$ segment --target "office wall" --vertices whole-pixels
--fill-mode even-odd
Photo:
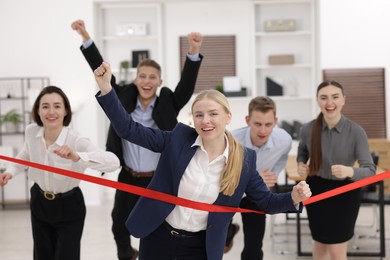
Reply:
[[[390,50],[389,46],[390,42],[390,36],[385,28],[390,28],[390,3],[386,0],[320,0],[320,51],[321,69],[344,68],[361,68],[380,67],[385,68],[386,92],[386,103],[390,104]],[[387,137],[390,138],[390,106],[387,105],[386,117],[387,127]]]
[[[65,1],[55,0],[1,0],[0,5],[0,77],[39,76],[50,76],[52,84],[61,87],[67,92],[76,111],[73,126],[82,134],[88,136],[103,149],[105,142],[103,136],[106,131],[105,126],[98,125],[98,118],[104,116],[97,105],[93,95],[96,89],[92,73],[78,49],[82,39],[69,27],[72,21],[79,18],[84,18],[93,38],[93,0],[69,0]],[[390,38],[387,33],[390,23],[390,5],[387,0],[319,0],[320,12],[320,22],[319,26],[320,40],[319,62],[321,68],[366,67],[373,66],[386,68],[388,78],[390,66]],[[252,21],[250,0],[232,0],[228,1],[218,0],[160,0],[165,2],[164,9],[164,21],[165,29],[164,46],[166,50],[164,57],[165,84],[172,87],[176,85],[179,75],[178,37],[186,34],[190,31],[199,31],[206,35],[237,34],[237,73],[242,79],[243,85],[249,86],[253,76],[249,67],[252,61],[251,28]],[[91,201],[97,202],[98,190],[95,186],[89,193]],[[390,100],[387,91],[386,98]]]
[[[0,77],[48,76],[51,80],[51,84],[63,88],[69,96],[76,113],[74,124],[86,134],[96,141],[96,138],[90,130],[90,126],[95,124],[96,113],[89,104],[94,104],[93,96],[94,84],[93,77],[82,57],[78,48],[82,40],[71,30],[70,25],[72,21],[80,17],[84,18],[92,30],[92,10],[91,1],[75,1],[43,0],[33,1],[23,0],[17,1],[5,0],[0,2],[0,31],[1,35],[0,52]]]
[[[49,76],[52,83],[65,89],[78,109],[74,123],[81,132],[87,134],[102,147],[105,141],[102,141],[90,131],[90,126],[95,124],[98,111],[93,95],[96,89],[92,75],[78,48],[81,42],[80,38],[70,28],[70,23],[74,20],[80,18],[84,19],[93,37],[93,13],[92,8],[93,0],[76,1],[44,0],[31,1],[25,0],[3,0],[0,4],[1,60],[0,67],[0,77],[37,76]],[[386,32],[390,24],[389,12],[390,6],[386,0],[320,0],[320,49],[319,56],[321,68],[331,68],[379,66],[389,67],[390,38]],[[162,0],[166,2],[164,9],[164,26],[170,30],[165,30],[164,45],[166,50],[164,63],[165,85],[174,86],[179,76],[178,37],[190,31],[198,31],[209,35],[237,33],[237,73],[242,79],[244,85],[250,86],[252,79],[251,70],[247,68],[251,62],[251,20],[249,0],[214,1]]]

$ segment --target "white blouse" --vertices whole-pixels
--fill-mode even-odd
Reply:
[[[22,149],[16,157],[16,158],[37,163],[64,169],[82,173],[88,168],[102,172],[106,171],[110,172],[115,170],[120,167],[119,159],[111,152],[102,150],[95,146],[88,138],[82,137],[76,132],[70,128],[64,126],[60,134],[55,142],[47,148],[46,147],[43,128],[34,123],[27,126],[25,133],[25,142]],[[58,193],[63,193],[68,191],[79,185],[80,180],[49,172],[19,164],[12,164],[6,171],[11,174],[14,175],[28,168],[28,175],[30,180],[38,184],[42,190]],[[63,145],[67,145],[73,149],[81,158],[77,163],[71,160],[60,157],[53,152],[53,150]]]
[[[198,146],[198,148],[186,169],[180,181],[178,192],[178,197],[211,204],[215,202],[220,192],[221,173],[227,162],[229,151],[229,146],[227,138],[225,134],[225,138],[227,145],[223,153],[213,160],[214,161],[209,162],[208,155],[203,145],[200,135],[192,146]],[[207,228],[208,212],[180,206],[176,206],[171,213],[167,216],[166,221],[175,228],[193,232],[204,230]]]

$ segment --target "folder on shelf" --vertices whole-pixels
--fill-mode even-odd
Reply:
[[[282,86],[270,78],[268,77],[266,77],[266,81],[267,93],[268,96],[282,96],[283,94],[283,86]]]

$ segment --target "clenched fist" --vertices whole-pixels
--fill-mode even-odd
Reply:
[[[291,194],[292,199],[294,203],[294,205],[296,205],[301,202],[311,197],[312,193],[309,186],[305,181],[301,181],[296,185],[294,186],[292,191]]]
[[[201,45],[202,45],[203,37],[200,33],[196,32],[192,32],[187,35],[189,45],[189,49],[188,53],[192,55],[199,53]]]

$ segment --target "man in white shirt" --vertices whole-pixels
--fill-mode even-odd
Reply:
[[[277,181],[278,175],[285,167],[292,144],[292,137],[284,130],[276,126],[278,121],[275,102],[269,97],[262,96],[253,98],[249,104],[248,109],[248,114],[246,117],[247,126],[233,131],[233,136],[243,145],[256,151],[257,157],[256,168],[266,184],[272,191],[276,191]],[[242,217],[244,237],[244,248],[241,254],[241,260],[258,260],[263,259],[262,242],[265,232],[266,218],[266,214],[242,213]],[[225,254],[231,249],[234,235],[238,232],[239,226],[236,224],[231,224],[229,230],[225,248]],[[258,210],[255,203],[254,203],[244,196],[240,203],[240,207]]]

